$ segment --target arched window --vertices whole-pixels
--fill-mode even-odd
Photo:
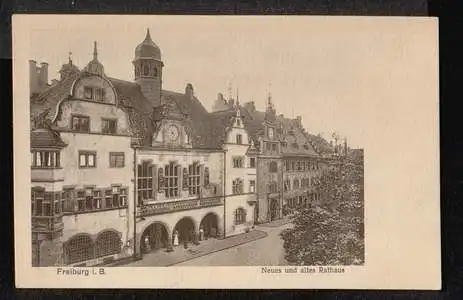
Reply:
[[[234,222],[236,226],[237,225],[244,224],[246,221],[246,211],[242,208],[240,207],[235,210],[235,218]]]
[[[155,78],[156,77],[158,76],[158,70],[155,66],[153,72],[154,70],[153,74]]]
[[[93,259],[94,255],[94,246],[92,241],[90,237],[86,235],[81,234],[74,237],[65,244],[64,248],[65,260],[66,264],[71,264],[88,260]]]
[[[172,162],[164,167],[164,187],[165,195],[167,198],[178,197],[179,192],[179,167]]]
[[[269,166],[269,172],[274,173],[276,173],[278,171],[278,167],[276,162],[271,162]]]
[[[241,134],[237,134],[236,137],[236,144],[242,144],[242,135]]]
[[[294,179],[293,183],[293,187],[294,189],[298,189],[299,187],[299,180],[298,179]]]
[[[143,75],[145,76],[149,76],[149,66],[145,65],[143,68]]]
[[[121,250],[121,245],[122,243],[117,233],[113,231],[106,231],[102,233],[98,236],[98,237],[95,244],[95,258],[101,257],[105,256],[119,253]]]

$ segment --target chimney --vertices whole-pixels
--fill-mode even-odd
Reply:
[[[188,83],[186,86],[185,91],[185,95],[191,100],[193,100],[194,96],[194,90],[192,84]]]
[[[34,60],[29,60],[29,67],[30,87],[30,96],[39,92],[39,88],[38,77],[36,61]]]
[[[46,88],[48,83],[48,63],[44,62],[43,62],[39,65],[41,65],[39,73],[39,81],[38,86],[39,84],[40,91]]]
[[[218,93],[218,94],[217,98],[218,102],[226,103],[226,100],[225,102],[224,97],[222,93]]]
[[[296,123],[298,128],[302,128],[302,118],[301,116],[297,116],[296,119]]]

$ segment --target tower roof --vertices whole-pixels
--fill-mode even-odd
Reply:
[[[104,67],[98,59],[97,42],[95,41],[94,43],[93,60],[88,63],[84,70],[89,73],[98,74],[96,75],[104,76]]]
[[[147,31],[145,39],[136,47],[135,52],[135,60],[143,58],[153,59],[161,61],[161,53],[160,48],[152,41],[149,30],[148,28]]]

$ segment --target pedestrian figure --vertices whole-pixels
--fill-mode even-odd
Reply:
[[[199,234],[199,238],[201,242],[204,238],[204,230],[202,225],[200,228]]]
[[[148,235],[147,237],[146,235],[144,240],[145,244],[145,248],[146,252],[149,252],[150,248],[150,243]]]
[[[173,244],[174,246],[178,246],[179,244],[179,240],[178,231],[175,231],[174,233]]]

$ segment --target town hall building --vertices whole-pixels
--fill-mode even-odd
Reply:
[[[301,121],[277,116],[269,95],[266,112],[258,112],[251,101],[240,106],[239,100],[231,101],[219,97],[212,112],[208,112],[196,96],[192,84],[188,84],[182,92],[163,90],[163,71],[169,64],[162,59],[161,51],[147,31],[145,38],[135,49],[133,59],[133,81],[117,79],[108,75],[98,57],[98,46],[95,41],[93,56],[86,66],[80,70],[71,59],[61,67],[59,79],[48,82],[48,64],[43,62],[38,68],[35,61],[30,60],[31,162],[31,205],[33,266],[71,265],[86,266],[106,264],[112,261],[161,249],[172,250],[183,243],[200,243],[203,238],[221,239],[253,230],[255,224],[267,222],[284,217],[287,209],[317,200],[316,184],[324,161],[309,134],[302,128]]]

